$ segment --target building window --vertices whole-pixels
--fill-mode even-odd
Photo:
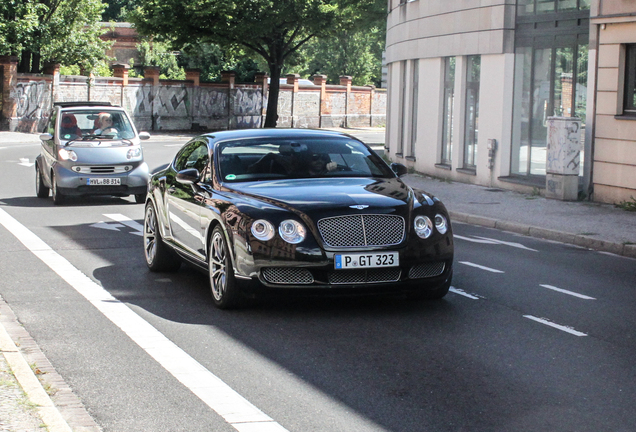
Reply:
[[[480,56],[467,56],[467,64],[465,110],[464,162],[464,168],[476,169],[476,159],[478,139],[479,101],[480,71]]]
[[[531,15],[536,14],[562,12],[580,10],[589,10],[590,6],[590,0],[517,0],[517,15]]]
[[[419,65],[419,60],[414,60],[412,64],[412,87],[411,110],[410,116],[411,118],[411,123],[410,146],[409,154],[411,157],[415,157],[415,147],[417,139],[417,126],[418,104],[418,97]]]
[[[626,46],[625,82],[624,96],[625,94],[623,114],[636,116],[636,44],[630,44]]]
[[[444,96],[443,107],[442,148],[441,163],[445,165],[451,165],[452,159],[453,125],[454,115],[453,111],[454,99],[455,73],[455,57],[446,57],[444,60],[445,64],[444,69]]]

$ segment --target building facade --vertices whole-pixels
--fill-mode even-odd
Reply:
[[[458,2],[435,0],[390,0],[387,31],[388,96],[387,129],[387,151],[393,160],[402,162],[419,172],[446,179],[526,192],[546,189],[546,169],[552,157],[548,145],[548,117],[579,118],[577,129],[580,151],[569,163],[578,173],[579,196],[605,202],[618,202],[636,194],[636,160],[635,155],[636,123],[627,120],[635,101],[629,98],[625,89],[633,85],[628,71],[631,51],[630,39],[636,40],[636,30],[617,26],[635,24],[636,2],[629,0],[465,0]],[[610,37],[608,19],[616,21],[616,30]],[[604,107],[602,112],[596,109],[602,95]],[[616,133],[617,124],[624,129],[623,135]],[[598,151],[599,140],[603,140],[603,151]],[[614,109],[606,113],[608,104]]]

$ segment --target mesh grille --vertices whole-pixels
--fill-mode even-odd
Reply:
[[[103,174],[124,173],[132,170],[132,166],[75,166],[71,169],[75,172],[86,174]]]
[[[311,284],[314,282],[314,278],[309,270],[303,268],[285,267],[274,267],[270,268],[264,268],[262,271],[263,278],[268,282],[274,284]]]
[[[401,271],[398,267],[391,269],[377,269],[359,270],[333,271],[329,272],[328,277],[329,284],[343,284],[366,283],[397,282],[400,279]]]
[[[318,227],[325,243],[330,246],[335,247],[385,246],[398,244],[403,240],[405,229],[404,220],[401,216],[385,215],[353,215],[351,216],[343,216],[321,219],[318,223]]]
[[[409,272],[409,278],[412,279],[426,278],[431,277],[438,276],[442,274],[445,268],[445,262],[435,262],[433,263],[429,263],[419,264],[411,268]]]

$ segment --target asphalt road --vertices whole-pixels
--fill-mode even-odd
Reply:
[[[635,260],[463,224],[455,224],[456,262],[452,292],[439,302],[411,302],[398,298],[310,299],[270,299],[238,311],[219,311],[212,307],[206,276],[184,267],[176,274],[153,274],[146,270],[139,231],[144,209],[131,198],[95,198],[70,201],[61,207],[35,197],[33,161],[39,146],[7,144],[0,151],[0,209],[44,242],[31,244],[33,252],[17,239],[25,232],[0,227],[0,293],[55,367],[104,431],[213,431],[251,430],[245,406],[236,403],[227,408],[239,417],[232,425],[203,402],[206,396],[194,382],[204,382],[211,373],[229,387],[217,386],[217,395],[232,400],[228,387],[272,421],[253,430],[325,431],[566,431],[636,431],[636,375]],[[179,147],[169,138],[145,143],[145,156],[151,168],[166,163]],[[196,361],[202,368],[189,368],[190,378],[174,373],[180,359]]]

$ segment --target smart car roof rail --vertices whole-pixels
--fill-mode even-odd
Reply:
[[[112,105],[110,102],[90,101],[84,101],[82,102],[76,101],[72,102],[54,102],[54,106],[67,107],[90,106],[114,106],[116,105]]]

